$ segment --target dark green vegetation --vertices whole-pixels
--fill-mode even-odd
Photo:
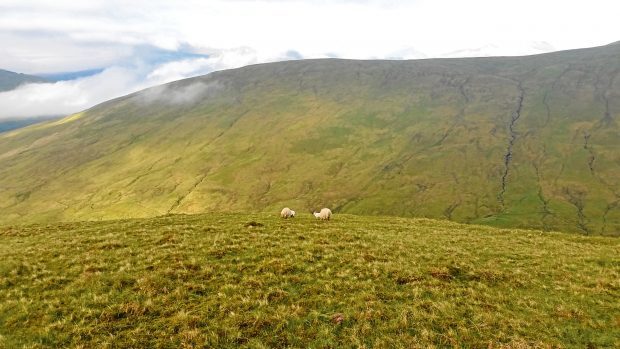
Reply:
[[[49,81],[43,78],[35,76],[25,74],[17,73],[5,70],[0,69],[0,92],[7,91],[14,89],[25,83],[44,83]]]
[[[617,238],[492,228],[423,219],[338,215],[330,222],[315,221],[308,213],[287,221],[268,214],[216,214],[212,215],[172,215],[159,218],[0,228],[0,347],[167,348],[192,347],[369,347],[380,348],[409,347],[438,347],[511,348],[538,347],[611,348],[620,346],[620,243]]]
[[[148,217],[172,213],[279,211],[285,205],[304,213],[327,205],[336,212],[444,218],[457,221],[508,227],[525,227],[610,235],[620,235],[620,103],[620,44],[527,57],[388,61],[310,60],[257,65],[176,82],[108,102],[62,121],[29,127],[0,136],[0,222],[20,222]]]

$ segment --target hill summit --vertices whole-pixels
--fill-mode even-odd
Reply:
[[[327,206],[336,212],[444,218],[461,222],[606,234],[620,234],[620,130],[618,124],[620,89],[620,45],[607,46],[522,57],[443,59],[401,61],[305,60],[255,65],[175,82],[116,99],[58,121],[36,125],[0,135],[0,220],[4,223],[62,220],[88,220],[216,211],[274,211],[286,205],[300,212]]]

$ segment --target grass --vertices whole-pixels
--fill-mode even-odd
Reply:
[[[306,348],[355,347],[390,348],[399,347],[520,348],[530,347],[605,348],[620,347],[620,239],[522,230],[508,230],[425,219],[337,215],[329,222],[315,221],[308,213],[287,221],[270,214],[213,214],[205,215],[171,215],[158,218],[3,227],[0,236],[0,348],[121,348],[237,347],[256,348],[279,347]]]

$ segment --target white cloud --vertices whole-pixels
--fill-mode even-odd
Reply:
[[[50,84],[25,84],[14,90],[0,93],[0,119],[39,116],[64,115],[80,111],[107,100],[121,96],[150,87],[189,77],[206,74],[212,71],[239,67],[254,63],[281,60],[285,58],[286,53],[270,57],[259,56],[256,51],[246,48],[240,48],[218,52],[212,51],[212,55],[207,58],[192,58],[155,65],[134,65],[127,67],[121,67],[117,66],[109,68],[96,75],[69,81],[62,81]],[[207,90],[201,86],[193,86],[189,89],[181,91],[178,95],[173,96],[169,94],[154,93],[161,90],[154,89],[149,96],[149,100],[160,98],[169,98],[175,103],[189,102]]]
[[[215,70],[230,69],[260,62],[266,62],[284,59],[284,55],[280,55],[269,57],[260,57],[255,50],[248,48],[238,48],[236,49],[230,49],[217,52],[211,51],[211,56],[189,59],[184,59],[163,64],[157,67],[151,72],[146,77],[149,84],[157,84],[208,73]]]
[[[145,104],[150,104],[155,102],[159,102],[168,105],[191,104],[208,96],[220,90],[221,85],[216,80],[208,83],[200,82],[195,82],[189,85],[178,88],[171,89],[168,85],[160,85],[146,90],[137,96],[137,102]]]
[[[534,54],[548,51],[600,45],[619,40],[620,23],[616,18],[620,5],[616,0],[565,1],[511,0],[504,1],[484,0],[396,0],[392,1],[316,0],[190,0],[179,2],[160,0],[90,0],[86,1],[0,0],[0,68],[26,73],[45,73],[109,67],[97,76],[49,85],[31,85],[0,95],[0,116],[17,115],[66,114],[111,98],[157,84],[221,69],[296,57],[313,58],[332,56],[363,59],[378,58],[411,58]],[[210,55],[206,57],[179,57],[157,61],[145,56],[154,53],[142,47],[157,48],[161,50],[182,50]]]
[[[86,108],[97,102],[112,98],[124,93],[131,92],[133,86],[140,84],[139,78],[135,71],[121,68],[110,68],[97,75],[71,81],[63,81],[50,84],[28,84],[11,91],[0,93],[0,105],[4,106],[0,110],[0,118],[60,115],[72,113]]]
[[[400,1],[240,0],[188,0],[180,3],[161,0],[108,1],[30,0],[3,0],[0,4],[0,67],[28,73],[70,70],[76,65],[86,69],[107,66],[113,61],[120,62],[130,57],[128,46],[149,45],[173,51],[186,44],[198,50],[251,47],[262,55],[270,57],[277,53],[295,49],[306,57],[321,57],[330,52],[346,58],[381,58],[402,50],[414,50],[430,57],[438,57],[450,52],[462,52],[495,44],[501,54],[534,54],[531,43],[545,41],[557,50],[600,45],[618,40],[620,25],[616,18],[620,5],[616,0],[566,1],[511,0],[507,1],[481,0],[428,0]]]

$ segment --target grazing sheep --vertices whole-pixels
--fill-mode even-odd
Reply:
[[[284,208],[283,208],[280,215],[281,215],[281,217],[286,219],[287,218],[295,217],[295,211],[292,210],[287,207],[286,207]]]
[[[326,220],[330,220],[332,214],[331,210],[327,208],[323,208],[320,212],[315,212],[313,213],[314,215],[317,219]]]

